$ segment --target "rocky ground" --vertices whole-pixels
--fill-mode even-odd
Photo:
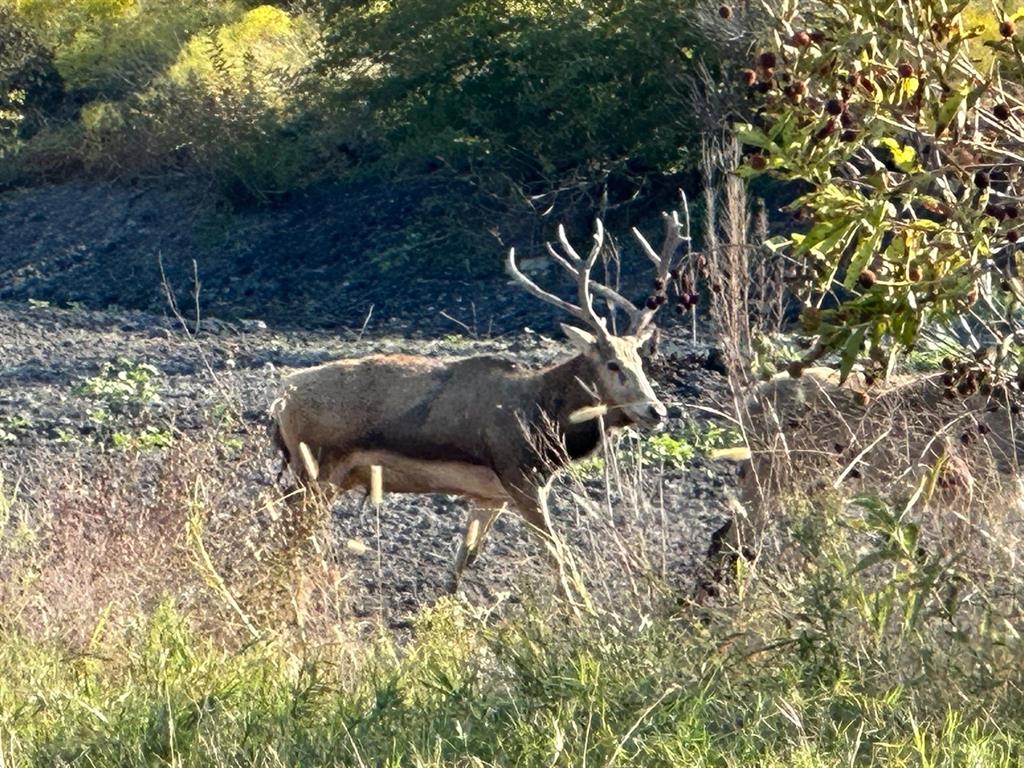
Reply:
[[[434,337],[412,340],[381,331],[293,332],[270,330],[260,321],[241,323],[203,322],[196,337],[185,332],[176,319],[143,313],[56,309],[36,303],[0,303],[0,470],[9,483],[20,479],[23,494],[38,492],[65,466],[85,466],[123,450],[143,453],[157,473],[163,461],[165,436],[175,442],[200,439],[214,430],[255,446],[259,458],[237,481],[263,493],[273,492],[278,460],[265,440],[266,410],[281,372],[338,357],[397,351],[431,355],[506,354],[538,366],[568,354],[562,341],[531,332],[476,339],[435,330]],[[725,518],[724,495],[732,469],[709,461],[699,453],[680,466],[661,467],[658,458],[651,459],[640,481],[608,479],[598,470],[558,484],[553,516],[583,560],[606,559],[605,573],[623,575],[616,558],[643,559],[685,591],[712,529]],[[391,623],[401,625],[415,609],[443,594],[464,518],[463,503],[446,497],[389,497],[379,513],[350,496],[334,506],[336,536],[364,544],[365,554],[339,548],[353,577],[352,610],[357,616],[383,611]],[[482,603],[493,603],[535,586],[550,588],[550,572],[536,545],[513,514],[499,519],[485,551],[464,582],[465,595]],[[723,392],[722,376],[704,368],[707,350],[670,337],[663,346],[669,353],[652,366],[664,401],[675,407],[665,430],[672,435],[699,434],[707,415],[690,405],[713,405]],[[137,478],[143,496],[150,474]]]
[[[549,331],[552,322],[513,292],[504,291],[503,260],[511,245],[522,256],[543,254],[542,241],[555,238],[557,220],[535,223],[525,215],[521,231],[487,231],[478,213],[462,215],[451,207],[457,184],[440,176],[413,179],[401,184],[370,181],[313,188],[268,207],[235,211],[199,189],[157,180],[127,180],[98,183],[70,183],[0,192],[0,302],[46,301],[53,305],[103,309],[115,306],[161,314],[167,309],[163,273],[182,306],[189,307],[198,280],[204,311],[222,318],[258,318],[276,327],[309,328],[384,326],[391,332],[409,336],[470,331],[483,335],[512,332],[528,324]],[[624,252],[621,276],[626,283],[647,283],[650,264],[635,249],[624,221],[620,230]],[[662,227],[658,215],[640,224],[656,243]],[[586,243],[592,223],[582,220],[575,227],[578,242]]]

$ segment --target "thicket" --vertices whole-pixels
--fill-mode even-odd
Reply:
[[[399,177],[442,170],[509,204],[547,208],[563,198],[595,207],[608,183],[615,203],[649,190],[652,181],[692,168],[699,127],[688,104],[702,65],[717,73],[726,59],[744,48],[743,35],[719,29],[713,7],[666,0],[532,3],[513,0],[373,3],[315,1],[261,5],[233,0],[149,4],[130,0],[2,0],[0,32],[0,151],[4,160],[0,183],[14,184],[84,175],[183,174],[204,180],[234,203],[271,200],[316,180],[386,173]]]
[[[762,40],[738,76],[756,113],[752,122],[736,124],[738,136],[747,145],[747,158],[738,171],[748,177],[767,175],[799,186],[802,192],[789,207],[794,220],[771,244],[787,259],[791,287],[805,299],[802,323],[811,345],[805,364],[828,352],[838,352],[844,374],[861,361],[876,378],[892,371],[902,353],[938,336],[954,359],[945,360],[947,384],[961,395],[992,392],[1022,376],[1021,353],[1020,207],[1021,123],[1024,39],[1017,27],[1022,15],[996,3],[990,11],[961,0],[924,0],[920,2],[790,3],[773,15],[774,33]]]

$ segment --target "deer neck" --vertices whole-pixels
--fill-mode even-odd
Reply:
[[[540,411],[548,422],[556,425],[565,442],[566,449],[570,459],[578,459],[590,454],[597,448],[601,440],[600,420],[595,418],[573,424],[569,417],[578,410],[601,404],[594,392],[592,365],[583,354],[577,356],[547,369],[540,374],[540,390],[537,399]],[[617,426],[608,422],[606,416],[606,426]]]

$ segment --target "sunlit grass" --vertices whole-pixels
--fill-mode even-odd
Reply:
[[[140,513],[139,532],[159,556],[149,563],[121,557],[96,526],[81,530],[106,556],[106,581],[70,583],[50,578],[67,572],[68,540],[56,548],[51,518],[33,507],[46,501],[7,488],[0,505],[9,532],[0,553],[4,600],[0,608],[0,749],[4,766],[97,765],[353,765],[918,766],[1017,766],[1023,725],[1020,581],[1010,565],[1013,538],[964,542],[963,552],[930,553],[918,526],[877,500],[792,505],[789,531],[775,560],[736,568],[737,583],[704,607],[662,583],[650,592],[600,589],[629,568],[635,581],[658,584],[642,559],[588,551],[581,570],[591,583],[596,614],[581,617],[541,588],[518,604],[489,609],[448,598],[425,601],[410,633],[396,635],[384,627],[356,632],[341,607],[345,581],[329,580],[331,555],[321,545],[302,547],[292,554],[256,549],[252,568],[242,567],[237,528],[218,512],[242,501],[226,495],[240,466],[211,467],[206,447],[180,444],[168,449],[164,476]],[[40,597],[58,605],[92,602],[99,608],[63,616],[33,603]],[[130,490],[97,470],[96,478],[117,505]],[[65,526],[95,507],[62,507]],[[301,592],[307,597],[275,613],[265,601],[286,602]],[[48,497],[51,513],[66,492],[83,493],[75,484]],[[120,456],[111,458],[126,476],[140,471]],[[626,535],[614,545],[628,554],[636,545]],[[579,526],[598,525],[582,511]],[[127,601],[119,590],[142,596]]]

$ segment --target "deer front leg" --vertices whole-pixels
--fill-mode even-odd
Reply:
[[[480,503],[471,506],[467,523],[457,556],[450,586],[450,591],[453,595],[457,590],[464,570],[473,564],[481,549],[485,538],[493,523],[505,508],[505,504],[491,505]]]
[[[581,579],[568,551],[551,528],[547,502],[552,478],[543,478],[537,473],[527,473],[518,470],[509,477],[503,476],[502,482],[512,499],[517,510],[529,526],[539,535],[556,567],[562,594],[575,610],[582,606],[585,610],[592,613],[593,609]],[[570,584],[570,574],[565,573],[567,562],[571,573],[571,578],[576,587],[575,591]]]

